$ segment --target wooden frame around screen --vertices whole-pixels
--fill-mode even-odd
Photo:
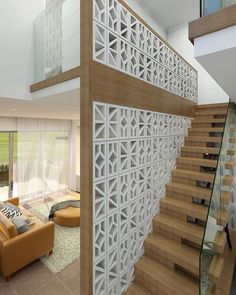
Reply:
[[[92,295],[93,291],[93,190],[92,182],[93,178],[93,152],[92,148],[93,128],[92,124],[93,116],[93,101],[98,101],[154,111],[192,117],[196,108],[195,104],[181,97],[162,89],[158,88],[140,80],[103,65],[93,61],[92,47],[93,9],[93,0],[81,0],[81,63],[80,68],[81,90],[80,100],[81,144],[81,220],[80,279],[80,294],[85,295]],[[130,11],[137,16],[138,15],[121,0],[120,1]],[[138,19],[145,23],[139,16]]]

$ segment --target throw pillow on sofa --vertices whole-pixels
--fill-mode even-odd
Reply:
[[[18,233],[21,234],[29,230],[29,226],[27,222],[27,218],[26,218],[23,216],[18,216],[11,219],[12,222],[16,227]]]
[[[8,218],[12,218],[17,217],[22,215],[21,211],[15,206],[9,203],[5,203],[2,207],[1,210],[4,215]]]
[[[0,210],[0,232],[2,232],[7,239],[12,238],[18,235],[18,234],[17,230],[15,226],[9,218],[7,218]]]

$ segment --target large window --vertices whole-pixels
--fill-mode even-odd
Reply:
[[[3,201],[13,196],[13,180],[14,166],[16,162],[17,158],[17,136],[16,132],[0,132],[0,201]]]
[[[59,120],[35,119],[18,119],[17,155],[16,170],[14,181],[14,189],[18,194],[24,200],[65,190],[70,187],[70,171],[71,167],[70,163],[71,155],[71,143],[70,139],[71,133],[71,121]]]
[[[17,132],[0,132],[0,201],[3,201],[14,196],[18,196],[23,200],[31,199],[40,196],[42,196],[68,189],[71,184],[71,121],[63,120],[35,119],[29,119],[19,118],[17,121]]]

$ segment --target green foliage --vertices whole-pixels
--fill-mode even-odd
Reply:
[[[1,166],[0,164],[0,173],[3,174],[8,174],[9,172],[9,166],[7,165],[2,164]]]
[[[9,163],[9,133],[7,132],[0,132],[0,164],[5,164]],[[14,162],[16,160],[16,156],[17,140],[17,136],[14,136],[13,141],[14,158]]]
[[[0,180],[2,185],[6,182],[8,182],[9,174],[9,166],[4,164],[1,164],[0,167]]]

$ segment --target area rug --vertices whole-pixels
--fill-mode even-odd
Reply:
[[[79,258],[80,254],[80,227],[74,227],[73,228],[67,227],[63,227],[55,224],[55,241],[53,253],[52,255],[40,258],[41,260],[49,270],[53,273],[57,273],[61,271],[65,268],[70,264]],[[51,206],[56,203],[64,200],[68,200],[68,197],[64,197],[50,202],[44,203],[35,207],[28,209],[31,213],[40,219],[41,221],[46,222],[48,221],[48,216]]]

